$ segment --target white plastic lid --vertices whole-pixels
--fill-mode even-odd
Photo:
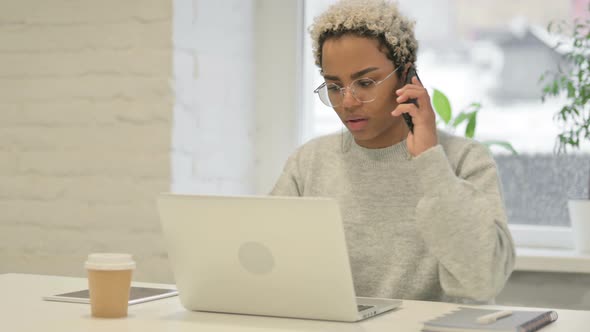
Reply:
[[[89,255],[85,264],[85,268],[92,270],[122,270],[135,269],[136,265],[135,261],[133,260],[132,255],[128,254],[114,253],[94,253]]]

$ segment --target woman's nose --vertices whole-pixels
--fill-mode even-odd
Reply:
[[[350,107],[355,106],[360,103],[355,97],[351,88],[349,87],[342,90],[342,95],[343,93],[342,100],[342,106],[346,108]]]

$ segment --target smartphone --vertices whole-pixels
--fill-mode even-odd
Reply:
[[[129,305],[160,299],[177,295],[178,291],[174,289],[151,288],[147,287],[137,287],[133,286],[130,288]],[[43,299],[49,301],[69,302],[78,303],[90,303],[89,292],[86,288],[86,290],[77,291],[66,293],[49,296],[44,296]]]
[[[413,77],[417,77],[420,82],[421,82],[420,78],[418,76],[414,66],[412,65],[408,70],[405,84],[410,84],[412,83],[412,79]],[[411,133],[412,132],[413,133],[414,124],[413,123],[411,116],[407,113],[403,113],[402,115]],[[407,101],[403,103],[412,103],[418,106],[417,101],[416,99],[410,99]]]

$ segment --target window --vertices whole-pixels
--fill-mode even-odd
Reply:
[[[569,20],[574,16],[587,16],[587,0],[556,1],[552,0],[495,1],[477,0],[398,0],[402,12],[416,21],[416,34],[420,45],[417,66],[421,79],[429,90],[436,88],[448,96],[455,114],[473,102],[481,102],[482,108],[478,115],[476,138],[480,140],[502,140],[510,142],[519,153],[517,157],[500,150],[493,149],[498,164],[506,200],[510,224],[569,226],[567,207],[568,198],[588,197],[588,175],[590,171],[590,157],[585,152],[590,151],[589,145],[583,145],[580,153],[557,156],[553,152],[558,129],[552,116],[565,100],[558,98],[541,102],[542,85],[538,81],[543,72],[555,69],[563,58],[559,50],[553,49],[554,37],[546,32],[547,23],[554,20]],[[304,42],[304,94],[303,98],[305,126],[303,140],[340,130],[342,126],[333,111],[325,107],[311,91],[323,81],[313,61],[310,38],[306,34]],[[305,1],[304,17],[306,29],[313,22],[313,18],[328,7],[335,0]]]

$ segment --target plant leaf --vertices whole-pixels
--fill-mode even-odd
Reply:
[[[445,124],[448,124],[452,116],[452,111],[450,103],[446,95],[439,90],[435,88],[432,99],[433,105],[437,114],[441,117]]]
[[[476,112],[479,111],[482,107],[481,103],[477,102],[473,102],[467,107],[467,111],[468,110],[472,112]]]
[[[574,98],[576,94],[575,92],[576,92],[574,85],[572,81],[569,81],[567,84],[568,98]]]
[[[470,117],[470,113],[468,112],[460,112],[457,117],[456,116],[452,124],[452,127],[456,127],[466,120]]]
[[[470,113],[469,114],[469,120],[465,130],[465,136],[471,138],[473,138],[475,133],[476,124],[477,116],[477,111],[475,111]]]

